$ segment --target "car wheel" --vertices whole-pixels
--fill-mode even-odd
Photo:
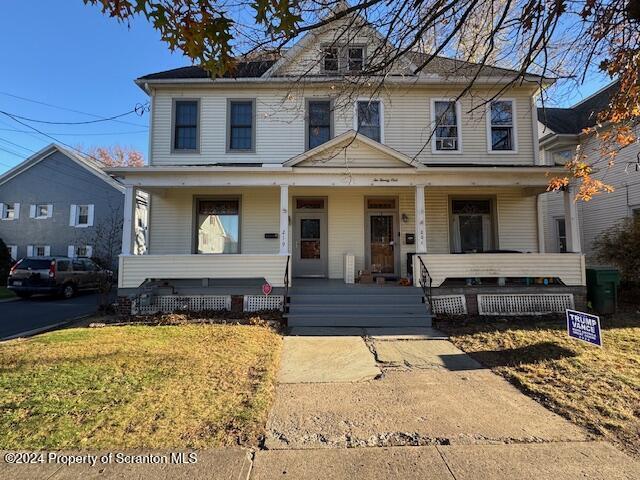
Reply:
[[[75,294],[76,289],[74,285],[70,283],[64,285],[62,290],[62,294],[63,298],[68,299],[72,298]]]
[[[17,292],[16,294],[19,298],[26,299],[30,298],[32,294],[28,292]]]

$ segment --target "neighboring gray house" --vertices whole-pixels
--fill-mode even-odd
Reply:
[[[96,161],[52,143],[0,177],[0,237],[8,247],[14,260],[29,256],[43,256],[54,255],[94,257],[112,266],[117,266],[117,256],[121,249],[124,196],[124,187],[102,169],[102,165]]]
[[[640,146],[637,142],[620,150],[612,167],[607,166],[608,161],[602,158],[599,152],[600,140],[593,134],[582,134],[583,129],[594,126],[597,120],[597,114],[608,105],[613,94],[617,91],[618,83],[614,82],[570,108],[551,108],[539,109],[538,114],[541,157],[546,165],[562,165],[574,156],[578,145],[596,171],[594,176],[613,186],[616,191],[598,195],[588,202],[578,201],[576,207],[578,213],[580,230],[578,237],[581,249],[586,255],[586,264],[598,264],[594,249],[594,241],[604,232],[625,219],[640,215]],[[545,252],[564,252],[567,248],[567,230],[564,219],[564,205],[561,192],[542,194],[542,206],[544,213]],[[640,129],[636,127],[636,134],[640,134]]]

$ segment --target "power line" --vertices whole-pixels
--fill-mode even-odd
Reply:
[[[9,144],[25,150],[31,152],[31,153],[35,153],[35,151],[29,148],[18,144],[8,140],[1,137],[0,136],[0,141],[2,141]]]
[[[100,119],[105,119],[105,117],[91,113],[77,110],[52,104],[45,102],[20,96],[6,92],[0,91],[0,94],[21,100],[54,108],[62,110],[89,116]],[[121,120],[113,119],[111,121],[123,124],[126,124],[140,127],[144,125],[125,121]]]
[[[85,125],[99,123],[107,121],[111,121],[134,113],[141,115],[146,111],[148,111],[149,106],[148,102],[144,104],[137,104],[135,108],[129,111],[110,117],[87,121],[75,122],[60,122],[35,119],[11,113],[4,111],[0,111],[2,113],[9,116],[14,119],[20,119],[28,122],[55,125]]]
[[[139,134],[148,133],[148,130],[138,130],[136,131],[110,132],[83,133],[44,132],[50,135],[69,136],[113,136],[120,135]],[[31,133],[30,131],[10,128],[0,128],[0,131],[5,131],[28,134]]]

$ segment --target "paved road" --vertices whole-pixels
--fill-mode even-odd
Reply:
[[[97,308],[97,293],[82,293],[69,300],[46,296],[35,296],[27,300],[22,300],[0,303],[0,339],[4,339],[21,333],[55,325],[75,317],[95,312]]]

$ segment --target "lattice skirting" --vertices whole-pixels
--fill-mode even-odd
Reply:
[[[274,295],[264,296],[266,295],[244,295],[243,310],[246,312],[254,312],[268,310],[281,310],[283,306],[284,296]]]
[[[573,294],[512,294],[492,295],[486,294],[477,296],[478,302],[478,310],[481,315],[531,315],[553,313],[564,313],[566,309],[574,309],[574,299]]]
[[[466,299],[465,295],[444,295],[440,296],[432,296],[432,312],[438,314],[457,315],[467,315],[467,310]]]
[[[152,314],[160,312],[169,313],[180,311],[231,310],[231,295],[222,296],[200,295],[194,296],[167,295],[167,296],[153,296],[149,305],[146,305],[138,299],[132,302],[132,314]]]

